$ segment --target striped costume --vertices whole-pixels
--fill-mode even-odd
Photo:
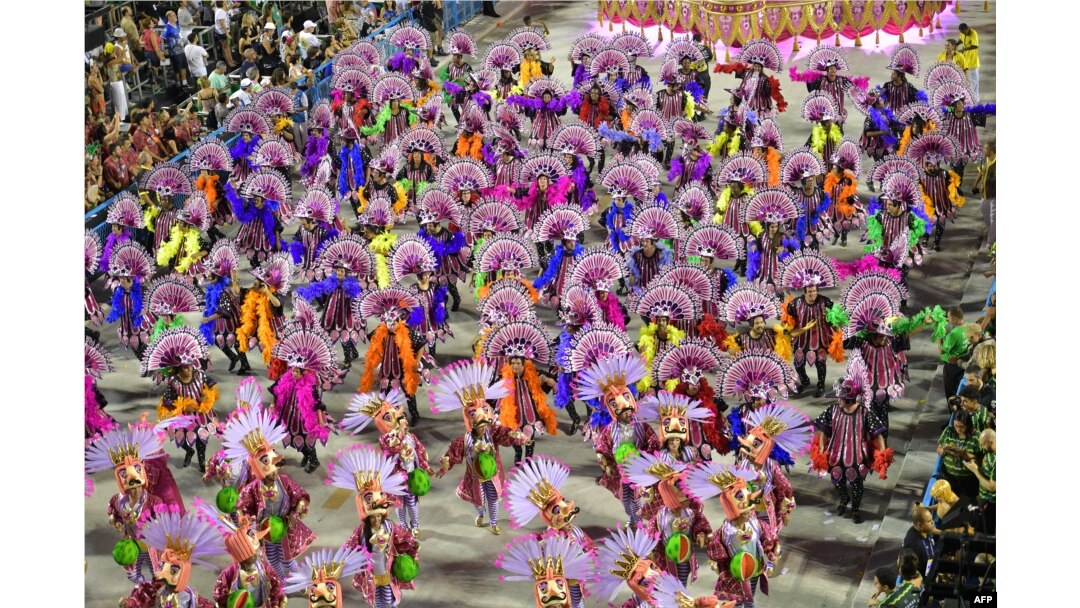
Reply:
[[[851,504],[853,511],[858,511],[861,502],[864,479],[868,472],[873,458],[868,441],[885,431],[885,426],[875,414],[865,406],[860,406],[852,413],[845,413],[838,403],[833,403],[813,421],[813,426],[826,437],[825,451],[828,461],[829,472],[843,505]],[[850,482],[852,489],[852,496],[848,495],[847,486]]]
[[[895,84],[891,81],[883,84],[883,93],[886,107],[894,112],[901,112],[907,105],[916,101],[918,91],[916,87],[903,79],[899,84]]]

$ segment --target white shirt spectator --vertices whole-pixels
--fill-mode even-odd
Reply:
[[[200,77],[207,76],[207,71],[206,62],[208,55],[206,49],[198,45],[189,43],[184,47],[184,51],[191,74],[195,77]]]
[[[231,22],[227,11],[221,8],[216,8],[214,12],[214,31],[220,36],[226,35],[227,31],[231,26]],[[225,30],[222,29],[222,22],[224,22]]]
[[[311,33],[303,30],[299,35],[299,44],[303,58],[307,58],[309,48],[317,48],[321,47],[321,42],[314,33]]]
[[[229,97],[231,107],[242,107],[247,106],[253,103],[253,98],[251,94],[243,89],[239,89]]]

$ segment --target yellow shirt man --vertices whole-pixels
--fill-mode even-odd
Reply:
[[[973,101],[979,101],[980,97],[979,86],[979,69],[980,65],[978,48],[979,44],[978,34],[965,23],[961,23],[959,27],[959,39],[961,46],[957,54],[963,56],[970,82],[970,88],[973,95]]]

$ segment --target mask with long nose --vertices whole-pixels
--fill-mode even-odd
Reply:
[[[480,398],[472,401],[462,409],[465,425],[468,432],[472,432],[483,433],[494,422],[494,416],[488,403]]]
[[[114,472],[114,476],[117,482],[120,492],[124,493],[137,488],[145,486],[146,482],[145,470],[142,461],[131,456],[125,456],[122,462],[115,467]]]
[[[616,419],[625,424],[630,422],[637,410],[637,403],[636,399],[630,390],[626,385],[618,384],[608,387],[605,391],[604,402],[612,418]]]

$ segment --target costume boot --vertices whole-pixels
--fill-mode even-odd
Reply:
[[[310,451],[310,456],[309,461],[305,470],[309,474],[314,472],[320,465],[320,462],[317,455],[315,446],[311,446],[307,449]]]
[[[233,372],[236,366],[239,361],[238,355],[236,351],[227,345],[222,345],[220,349],[230,362],[228,369],[229,372]]]
[[[455,312],[459,311],[461,299],[456,283],[450,282],[447,287],[448,287],[448,292],[452,299],[451,311]]]
[[[250,375],[251,369],[252,369],[248,363],[247,354],[243,352],[239,352],[237,355],[240,363],[240,369],[236,373],[237,375],[242,376]]]
[[[205,473],[205,457],[206,449],[207,445],[205,441],[200,440],[196,440],[196,444],[195,448],[197,453],[198,461],[198,468],[201,473]]]
[[[185,453],[186,454],[181,468],[185,468],[189,466],[196,450],[185,444],[181,446]]]
[[[410,427],[414,428],[418,426],[420,419],[416,400],[414,395],[407,398],[407,406],[409,411],[410,421],[409,419]]]
[[[581,419],[576,409],[574,401],[570,401],[566,407],[567,412],[572,422],[571,426],[567,434],[572,436],[572,435],[576,434],[581,424]]]

